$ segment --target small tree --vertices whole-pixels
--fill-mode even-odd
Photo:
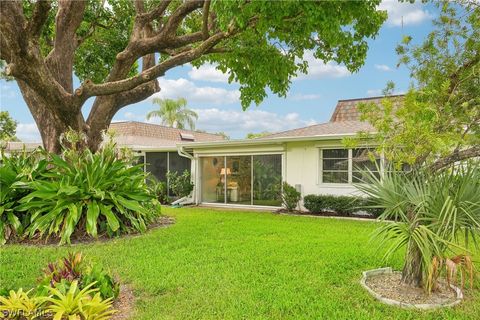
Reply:
[[[187,102],[185,98],[180,98],[176,100],[172,99],[167,99],[153,98],[153,104],[159,106],[159,109],[151,111],[147,114],[147,120],[152,118],[157,117],[161,119],[162,124],[172,127],[182,129],[188,128],[194,131],[195,127],[195,122],[198,118],[198,114],[192,110],[187,108]]]
[[[286,209],[286,210],[290,212],[295,210],[298,206],[298,204],[301,199],[301,193],[295,189],[296,188],[292,186],[286,182],[283,182],[282,201],[283,205]]]
[[[435,285],[435,280],[438,275],[438,261],[445,261],[451,255],[456,255],[459,251],[466,255],[471,244],[477,245],[475,240],[479,235],[478,230],[480,226],[480,172],[478,163],[466,163],[451,170],[435,173],[427,169],[407,173],[395,171],[391,168],[387,168],[385,174],[381,179],[372,174],[367,177],[367,183],[357,185],[358,188],[370,197],[370,205],[385,211],[379,216],[379,220],[394,220],[383,224],[378,228],[375,237],[380,239],[382,246],[388,245],[385,257],[389,257],[400,249],[407,248],[402,273],[402,282],[417,287],[422,287],[429,293]]]
[[[417,166],[430,166],[432,170],[439,170],[449,166],[458,161],[480,156],[480,23],[480,6],[472,2],[462,6],[456,3],[443,2],[441,14],[434,22],[436,29],[430,33],[421,45],[414,45],[411,37],[405,37],[397,49],[400,60],[399,64],[404,64],[411,70],[412,86],[405,96],[390,96],[383,100],[381,104],[369,103],[361,105],[362,118],[372,124],[376,132],[372,137],[379,142],[379,151],[383,152],[387,159],[398,164],[407,163]],[[388,83],[385,94],[389,96],[394,88],[393,83]]]
[[[8,111],[0,111],[0,141],[16,141],[18,140],[15,135],[16,135],[17,122],[11,118]]]

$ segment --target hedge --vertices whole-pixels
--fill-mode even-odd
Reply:
[[[355,212],[360,210],[365,211],[376,217],[381,214],[382,210],[378,208],[369,208],[370,200],[367,198],[352,196],[343,196],[321,195],[315,195],[311,194],[304,197],[304,207],[313,213],[333,212],[344,215],[351,215]]]

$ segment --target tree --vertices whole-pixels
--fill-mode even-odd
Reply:
[[[185,129],[187,124],[190,130],[195,130],[195,121],[198,117],[197,113],[191,110],[186,107],[187,103],[186,99],[180,98],[176,100],[171,99],[167,99],[153,98],[153,104],[159,106],[159,109],[151,111],[147,114],[147,120],[148,120],[154,117],[158,117],[162,120],[162,124],[172,127],[181,129]]]
[[[15,136],[16,134],[17,122],[11,118],[8,111],[0,111],[0,141],[10,141],[10,140],[14,141],[18,140]]]
[[[434,22],[435,30],[429,34],[425,41],[419,45],[412,45],[412,38],[407,36],[397,48],[401,63],[410,68],[413,84],[404,97],[388,97],[380,104],[369,103],[361,106],[362,119],[369,121],[376,129],[377,134],[370,136],[380,142],[379,150],[385,154],[386,158],[398,164],[407,163],[417,166],[429,166],[433,171],[442,169],[462,160],[480,156],[480,6],[474,2],[464,2],[453,4],[445,2],[441,4],[441,14]],[[394,87],[388,83],[386,95],[390,95]]]
[[[254,139],[266,136],[271,134],[270,132],[264,131],[263,132],[257,133],[247,133],[246,138],[247,139]]]
[[[435,282],[440,272],[440,265],[435,262],[441,261],[446,268],[461,269],[461,265],[454,265],[452,261],[459,260],[469,261],[470,257],[466,259],[451,259],[453,254],[467,257],[473,243],[478,250],[478,241],[480,222],[480,176],[479,164],[471,162],[458,167],[453,170],[444,170],[440,172],[433,172],[425,168],[408,173],[396,171],[388,167],[383,177],[379,178],[373,174],[367,175],[366,182],[357,186],[368,196],[373,206],[384,210],[379,219],[386,222],[381,224],[378,228],[375,235],[380,241],[380,245],[386,249],[386,257],[390,257],[394,253],[402,249],[406,248],[405,258],[402,273],[402,281],[411,286],[422,287],[429,293],[435,288]]]
[[[459,213],[449,212],[450,216],[461,228],[468,217],[460,216],[470,214],[470,208],[463,208],[457,197],[466,190],[458,190],[454,180],[444,176],[453,171],[457,162],[480,156],[480,6],[475,2],[463,2],[451,3],[447,1],[440,3],[441,13],[434,23],[435,28],[421,45],[412,45],[412,37],[406,37],[397,48],[401,64],[406,65],[410,70],[413,83],[405,96],[390,96],[394,88],[390,82],[387,86],[386,98],[380,104],[370,103],[361,105],[362,119],[370,122],[376,130],[376,135],[360,134],[360,138],[372,138],[379,142],[378,151],[383,152],[387,159],[399,166],[404,163],[412,164],[415,169],[406,181],[400,180],[395,183],[388,183],[388,173],[382,185],[377,185],[375,190],[363,190],[372,194],[376,193],[386,209],[403,210],[400,222],[403,229],[397,236],[404,236],[402,244],[407,246],[407,250],[403,272],[403,282],[419,286],[425,279],[426,268],[431,263],[424,257],[434,258],[421,250],[426,250],[419,241],[427,240],[423,243],[432,253],[439,241],[433,242],[431,237],[436,236],[440,215],[453,208]],[[434,198],[446,208],[439,206],[432,208],[425,207],[438,203],[429,202],[428,197],[433,197],[437,191],[449,199]],[[419,177],[415,177],[416,170],[428,170],[431,176],[423,174]],[[457,232],[457,225],[445,224],[453,234]],[[469,221],[473,227],[478,225],[478,211],[473,222]],[[470,181],[472,187],[479,188],[475,181]],[[385,198],[387,192],[396,199]],[[427,191],[427,185],[435,189]],[[466,175],[467,183],[472,176]],[[473,176],[478,180],[478,174]]]
[[[160,90],[157,79],[171,69],[188,63],[197,66],[207,62],[216,64],[218,69],[229,74],[229,80],[240,83],[242,107],[246,108],[252,103],[258,104],[265,98],[267,89],[280,96],[285,96],[292,77],[301,72],[306,73],[308,65],[303,56],[306,50],[313,50],[315,58],[345,64],[350,71],[357,71],[364,62],[368,48],[367,39],[375,37],[386,16],[386,12],[376,10],[380,0],[358,1],[273,1],[147,0],[109,0],[108,5],[103,1],[0,1],[0,43],[1,47],[0,58],[6,62],[5,73],[16,80],[41,133],[45,148],[56,153],[60,150],[58,137],[69,128],[84,133],[89,148],[96,151],[102,139],[102,131],[107,129],[114,115],[123,107],[143,100]],[[82,116],[82,107],[89,98],[93,98],[93,105],[86,119]],[[81,86],[74,88],[73,74],[81,81]]]

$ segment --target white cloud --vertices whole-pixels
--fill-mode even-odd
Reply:
[[[305,126],[312,125],[316,123],[313,119],[303,120],[298,113],[290,113],[284,116],[271,112],[260,110],[234,111],[224,110],[216,108],[210,108],[208,109],[195,109],[199,117],[196,126],[199,129],[205,130],[208,132],[216,132],[223,131],[235,138],[241,138],[245,137],[246,133],[253,132],[261,132],[265,131],[272,132],[276,132]]]
[[[382,95],[382,90],[380,89],[369,89],[371,90],[367,90],[367,96],[370,97],[378,96]]]
[[[204,81],[217,82],[228,83],[229,74],[216,69],[216,65],[210,64],[204,64],[198,68],[194,67],[188,72],[189,77],[194,80],[200,80]]]
[[[351,75],[351,74],[346,67],[337,64],[333,62],[329,62],[325,63],[321,60],[314,57],[313,52],[309,50],[304,54],[303,59],[308,62],[308,73],[304,74],[300,73],[294,80],[316,79],[333,78],[338,78],[345,77]]]
[[[35,123],[19,123],[17,126],[17,130],[16,135],[21,141],[26,142],[42,142],[41,138],[40,133]]]
[[[425,21],[433,19],[433,14],[426,9],[425,10],[425,5],[418,1],[414,3],[404,2],[400,2],[397,0],[385,0],[377,7],[382,10],[386,10],[388,14],[387,24],[391,26],[401,26],[416,25],[420,24]]]
[[[322,96],[318,94],[295,94],[288,98],[295,101],[315,100],[318,99]]]
[[[388,65],[382,64],[375,64],[374,68],[375,67],[378,70],[384,71],[386,72],[393,71],[393,69],[391,69]]]
[[[190,105],[197,103],[204,103],[216,105],[220,105],[238,103],[240,98],[240,94],[239,90],[228,90],[223,88],[204,86],[206,87],[199,87],[193,82],[183,78],[173,80],[161,78],[159,80],[161,91],[153,96],[154,97],[175,99],[181,97],[186,98]]]

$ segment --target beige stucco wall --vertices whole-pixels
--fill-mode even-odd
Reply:
[[[344,147],[341,140],[321,140],[317,141],[286,142],[274,144],[251,146],[241,146],[205,148],[194,150],[195,160],[202,156],[213,155],[257,154],[266,153],[281,153],[283,156],[283,179],[293,186],[300,185],[301,189],[302,197],[309,194],[351,195],[359,194],[358,190],[351,184],[343,184],[321,183],[320,172],[320,148],[327,148]],[[198,172],[198,161],[194,161],[197,163],[192,163],[192,171]],[[196,174],[196,186],[200,185],[200,175]],[[199,190],[196,190],[196,198],[199,199]]]
[[[341,141],[319,141],[297,142],[286,143],[285,152],[285,180],[290,184],[294,186],[300,183],[301,187],[302,197],[309,194],[349,195],[359,194],[358,190],[351,184],[343,184],[321,183],[320,174],[320,148],[326,148],[343,147]]]

